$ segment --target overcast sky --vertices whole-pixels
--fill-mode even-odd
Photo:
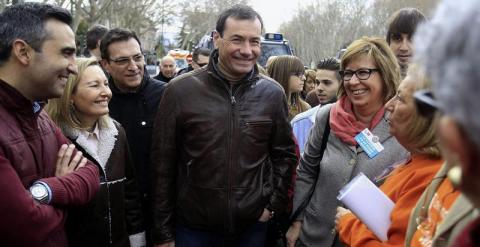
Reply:
[[[299,6],[304,6],[310,3],[315,2],[315,0],[250,0],[252,7],[262,16],[266,30],[266,32],[277,32],[280,25],[281,24],[288,21],[292,18],[299,8]]]

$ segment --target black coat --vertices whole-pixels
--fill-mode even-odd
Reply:
[[[138,91],[134,93],[123,93],[118,89],[110,77],[110,85],[113,95],[109,104],[110,116],[121,124],[125,130],[134,164],[141,193],[145,196],[150,188],[149,176],[150,176],[149,168],[150,164],[150,152],[152,129],[159,103],[166,85],[166,83],[153,79],[145,74],[141,85]]]
[[[169,82],[174,78],[175,78],[175,76],[168,78],[163,75],[161,71],[160,70],[159,74],[154,77],[154,79],[164,82],[168,83]]]
[[[136,181],[134,170],[129,153],[125,131],[117,122],[112,121],[110,123],[115,124],[110,128],[115,128],[119,131],[115,136],[111,133],[103,135],[101,129],[99,140],[99,155],[92,154],[83,142],[79,140],[78,135],[72,134],[71,130],[64,131],[65,133],[82,153],[90,160],[98,165],[100,172],[100,189],[93,200],[86,205],[69,210],[66,225],[67,234],[70,247],[82,247],[86,246],[93,247],[104,247],[108,246],[117,247],[128,247],[130,244],[128,236],[137,233],[143,232],[143,219],[141,209],[141,200]],[[106,164],[104,168],[100,165],[102,159],[100,153],[104,153]]]
[[[177,75],[175,76],[178,76],[189,72],[194,70],[191,64],[186,67],[178,71]]]

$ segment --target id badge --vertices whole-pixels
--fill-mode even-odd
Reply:
[[[378,137],[373,135],[368,128],[367,128],[362,131],[356,136],[355,135],[355,139],[357,142],[367,154],[371,159],[378,155],[381,151],[385,150],[383,146],[380,142]]]

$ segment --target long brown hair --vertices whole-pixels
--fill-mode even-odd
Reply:
[[[310,108],[306,102],[302,100],[299,93],[291,93],[289,90],[289,80],[292,75],[302,74],[306,73],[303,64],[299,58],[295,56],[287,55],[283,55],[275,58],[268,67],[267,71],[270,77],[277,81],[283,88],[287,97],[290,96],[289,108],[295,108],[298,113],[302,112]]]

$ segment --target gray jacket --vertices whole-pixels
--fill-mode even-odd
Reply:
[[[371,132],[379,138],[385,149],[371,160],[361,147],[350,146],[341,141],[332,131],[330,133],[323,159],[319,160],[319,152],[326,120],[332,105],[327,105],[318,111],[315,124],[308,139],[303,156],[301,157],[300,164],[297,170],[297,176],[295,184],[294,209],[298,207],[307,196],[315,180],[316,173],[314,166],[320,165],[319,177],[315,186],[315,191],[306,208],[297,219],[303,222],[297,245],[303,246],[328,247],[332,245],[335,234],[335,220],[336,208],[341,205],[336,198],[338,191],[360,172],[372,179],[388,166],[407,157],[409,153],[389,133],[389,127],[384,118]]]

